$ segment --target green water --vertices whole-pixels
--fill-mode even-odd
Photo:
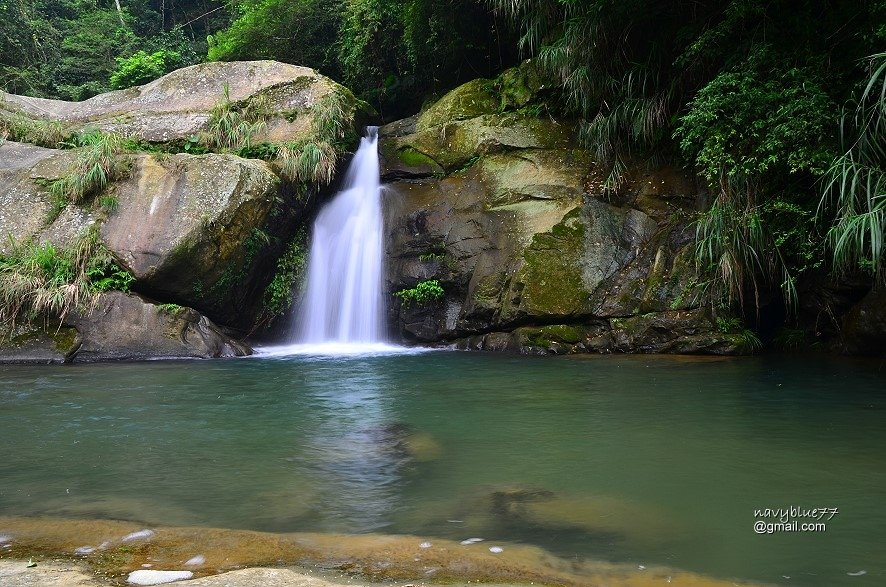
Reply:
[[[716,576],[794,585],[886,585],[886,390],[881,365],[828,359],[754,358],[707,361],[651,357],[537,358],[430,351],[424,354],[320,360],[302,357],[50,367],[0,367],[0,515],[130,519],[153,525],[194,525],[276,531],[374,532],[535,544],[561,556],[674,567]],[[794,506],[838,508],[823,532],[754,534],[754,509]]]

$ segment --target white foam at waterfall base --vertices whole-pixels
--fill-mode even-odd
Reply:
[[[260,357],[312,356],[320,358],[349,356],[358,357],[392,355],[416,354],[436,350],[428,347],[408,347],[395,345],[387,343],[350,343],[328,342],[327,343],[301,344],[262,347],[256,348],[253,357]]]
[[[289,345],[256,349],[259,356],[309,355],[318,356],[360,356],[416,352],[416,350],[394,345],[385,340],[383,318],[385,310],[382,294],[383,244],[382,188],[380,182],[376,127],[369,127],[347,171],[341,191],[320,211],[313,225],[308,263],[306,290],[294,323],[295,334]]]

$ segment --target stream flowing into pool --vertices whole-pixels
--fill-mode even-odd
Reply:
[[[0,515],[136,520],[147,525],[207,526],[280,532],[388,533],[454,539],[485,538],[488,544],[532,543],[564,558],[592,558],[641,565],[661,565],[715,576],[794,585],[886,585],[886,393],[880,364],[825,358],[770,357],[729,359],[654,357],[528,357],[435,351],[410,354],[341,357],[269,356],[237,360],[85,365],[50,367],[0,366]],[[756,508],[837,508],[821,531],[755,534]]]

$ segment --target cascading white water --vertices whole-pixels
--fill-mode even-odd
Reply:
[[[295,342],[303,344],[340,343],[368,345],[383,343],[382,258],[382,236],[383,226],[380,177],[377,144],[377,127],[367,127],[367,135],[363,138],[346,173],[342,190],[322,209],[314,223],[308,265],[307,288],[297,319]]]

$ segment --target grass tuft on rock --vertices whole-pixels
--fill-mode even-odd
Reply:
[[[50,183],[50,192],[58,202],[67,202],[79,204],[103,192],[109,183],[125,177],[132,168],[132,160],[125,155],[125,139],[119,135],[96,131],[79,135],[76,140],[79,151],[73,167],[67,175]]]
[[[91,310],[99,293],[111,290],[128,291],[134,277],[119,266],[99,238],[97,229],[93,227],[85,231],[70,247],[59,247],[50,242],[27,241],[13,246],[10,254],[0,255],[0,324],[9,325],[14,331],[15,323],[23,319],[37,321],[42,320],[45,326],[51,320],[63,321],[73,310]]]

